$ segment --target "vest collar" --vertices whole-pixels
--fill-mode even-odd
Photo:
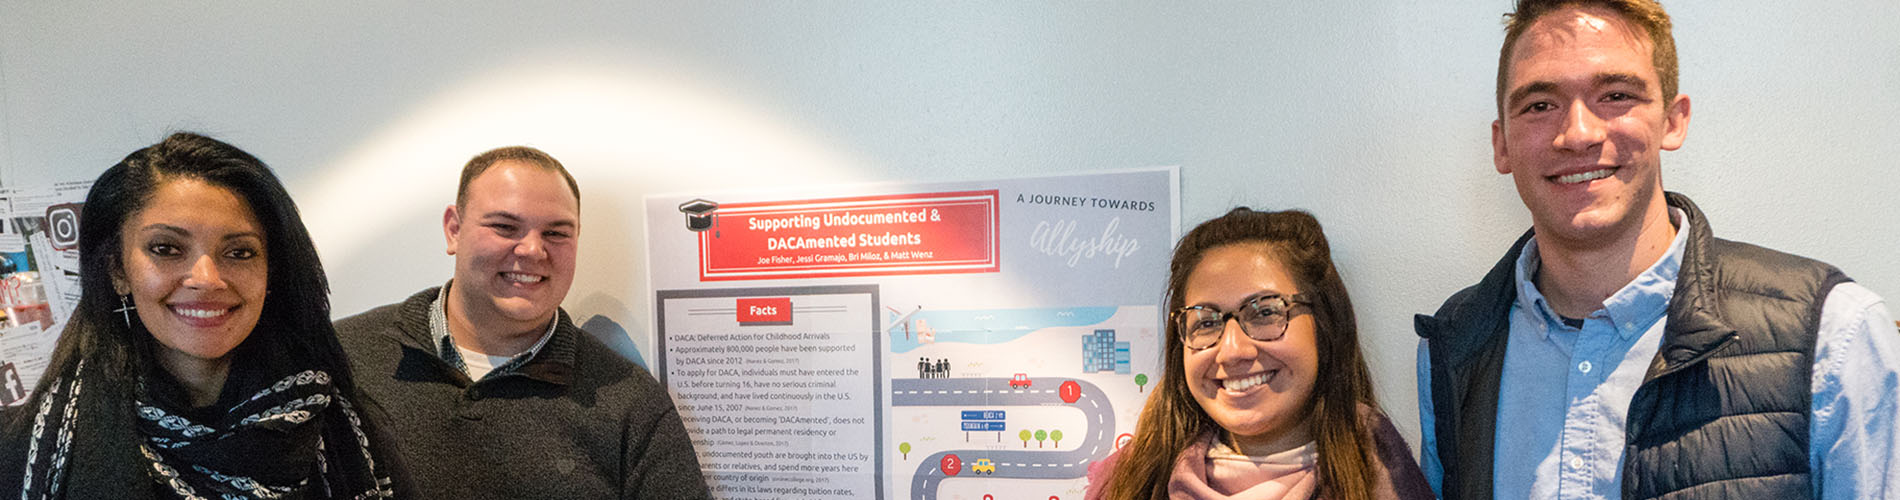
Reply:
[[[1647,378],[1652,379],[1698,361],[1730,341],[1737,334],[1713,306],[1720,299],[1716,284],[1717,273],[1714,260],[1707,257],[1714,238],[1706,217],[1687,196],[1667,191],[1664,196],[1669,206],[1683,211],[1689,221],[1679,230],[1688,232],[1673,295],[1667,312],[1668,318],[1663,342],[1656,361],[1650,368]],[[1442,357],[1434,356],[1433,363],[1446,362],[1448,367],[1463,365],[1494,342],[1502,342],[1500,324],[1508,320],[1510,308],[1516,300],[1516,264],[1535,231],[1526,231],[1511,247],[1509,251],[1462,300],[1449,301],[1444,309],[1431,316],[1420,315],[1415,318],[1415,326],[1420,335],[1432,341],[1434,350],[1444,349]]]
[[[1717,283],[1718,272],[1715,260],[1708,257],[1713,240],[1712,232],[1705,216],[1688,197],[1668,191],[1665,195],[1668,204],[1689,214],[1689,223],[1682,230],[1689,231],[1673,298],[1669,309],[1663,343],[1645,378],[1651,380],[1698,362],[1738,337],[1736,330],[1728,324],[1714,306],[1721,298]]]

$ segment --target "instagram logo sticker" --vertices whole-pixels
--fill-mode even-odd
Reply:
[[[79,240],[79,213],[83,204],[63,204],[47,207],[47,233],[52,247],[58,250],[69,250],[77,247]]]

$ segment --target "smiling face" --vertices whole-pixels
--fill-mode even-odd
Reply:
[[[232,191],[193,179],[177,179],[161,183],[145,206],[121,224],[121,274],[113,280],[118,293],[131,295],[139,319],[162,347],[158,355],[161,364],[176,373],[184,369],[227,363],[229,352],[248,337],[261,317],[268,283],[267,242],[250,206]]]
[[[1189,391],[1208,415],[1232,436],[1244,453],[1281,451],[1312,441],[1306,423],[1317,375],[1317,352],[1315,320],[1303,305],[1294,307],[1284,337],[1274,341],[1255,341],[1242,331],[1237,321],[1227,320],[1222,338],[1212,347],[1202,350],[1184,349],[1184,370]],[[1184,306],[1206,306],[1231,313],[1253,298],[1268,295],[1290,296],[1302,292],[1264,244],[1248,243],[1221,246],[1207,251],[1188,277],[1182,292]]]
[[[450,206],[443,218],[449,253],[456,257],[456,273],[450,289],[450,314],[463,316],[470,324],[511,335],[546,327],[567,293],[573,277],[579,230],[578,203],[564,178],[558,172],[515,161],[503,161],[469,182],[465,206]]]
[[[1530,211],[1541,241],[1587,246],[1635,238],[1645,224],[1667,217],[1660,178],[1660,152],[1681,147],[1691,112],[1687,96],[1677,95],[1672,102],[1664,102],[1647,35],[1611,11],[1598,7],[1570,8],[1544,15],[1526,30],[1511,53],[1501,120],[1493,123],[1494,164],[1499,173],[1512,175],[1521,198]]]

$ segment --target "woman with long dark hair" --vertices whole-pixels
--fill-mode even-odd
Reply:
[[[1378,408],[1358,342],[1355,317],[1347,291],[1332,262],[1329,247],[1318,221],[1302,211],[1258,212],[1242,207],[1195,227],[1177,244],[1170,268],[1164,376],[1142,411],[1133,441],[1105,461],[1091,465],[1086,498],[1124,500],[1162,498],[1235,499],[1430,499],[1431,491],[1404,441]]]
[[[228,144],[182,132],[132,154],[100,175],[89,192],[79,221],[82,295],[54,349],[49,367],[25,405],[8,409],[0,441],[0,491],[20,492],[23,499],[172,498],[407,498],[408,488],[390,441],[366,413],[330,323],[327,282],[314,246],[286,189],[260,160]]]

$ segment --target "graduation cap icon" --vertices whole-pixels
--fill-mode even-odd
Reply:
[[[695,199],[678,205],[678,210],[685,215],[687,229],[694,232],[704,231],[711,228],[714,224],[715,216],[714,212],[718,207],[718,203],[702,199]]]

